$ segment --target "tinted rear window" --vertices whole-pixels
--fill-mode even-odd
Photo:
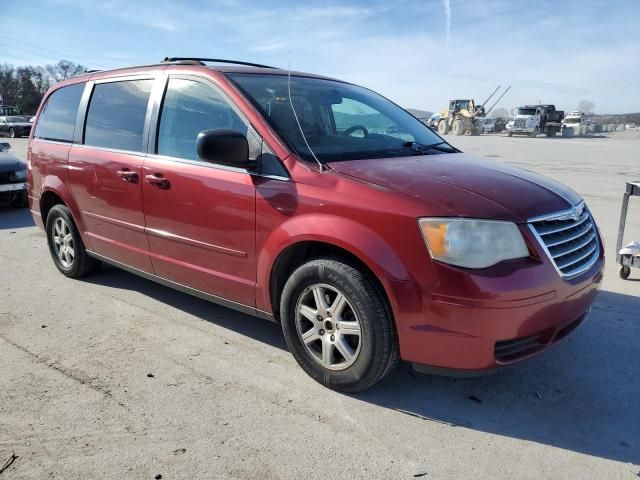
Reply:
[[[133,80],[108,83],[96,84],[91,97],[87,115],[84,142],[87,145],[131,151],[142,151],[142,141],[144,125],[148,101],[154,80]]]
[[[73,142],[76,118],[80,101],[85,86],[84,82],[60,88],[50,95],[39,117],[35,132],[35,137],[44,139],[68,142]]]

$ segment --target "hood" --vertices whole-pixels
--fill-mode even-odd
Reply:
[[[510,220],[522,223],[531,218],[567,209],[580,202],[581,197],[571,189],[557,182],[525,170],[515,168],[502,163],[477,158],[460,153],[395,158],[330,162],[331,168],[340,173],[408,195],[426,203],[431,209],[425,214],[437,216],[454,216]]]
[[[0,151],[0,173],[4,173],[17,171],[26,169],[26,163],[20,160],[16,157],[10,153]]]

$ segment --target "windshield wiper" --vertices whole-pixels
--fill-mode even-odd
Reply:
[[[402,146],[406,148],[409,148],[417,152],[425,153],[429,150],[434,149],[447,152],[454,153],[457,151],[455,148],[448,145],[446,141],[443,141],[431,144],[423,144],[418,142],[412,141],[407,141]],[[448,147],[441,147],[444,143]]]

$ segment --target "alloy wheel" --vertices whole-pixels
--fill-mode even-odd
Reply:
[[[344,294],[336,288],[326,284],[315,284],[303,290],[297,301],[295,322],[298,335],[306,350],[317,363],[330,370],[344,370],[353,364],[357,359],[361,349],[362,338],[361,331],[361,324],[353,307]]]
[[[70,268],[73,264],[75,256],[75,247],[73,238],[70,227],[63,218],[59,217],[55,219],[52,235],[54,251],[59,261],[64,268]]]

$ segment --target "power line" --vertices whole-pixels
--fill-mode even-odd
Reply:
[[[50,60],[56,61],[55,57],[50,56],[46,56],[39,53],[11,45],[1,42],[0,41],[0,45],[16,50],[25,52],[26,53]]]
[[[48,52],[62,58],[70,59],[74,58],[78,58],[88,60],[88,57],[80,56],[67,55],[61,52],[50,49],[19,40],[0,33],[0,37],[20,44],[20,45],[24,45],[43,51]],[[83,62],[84,63],[89,63],[96,66],[103,68],[110,68],[93,60],[92,60]],[[50,58],[43,55],[30,52],[33,54],[46,58]],[[18,47],[12,46],[8,44],[4,44],[10,46],[10,48],[19,49]]]

